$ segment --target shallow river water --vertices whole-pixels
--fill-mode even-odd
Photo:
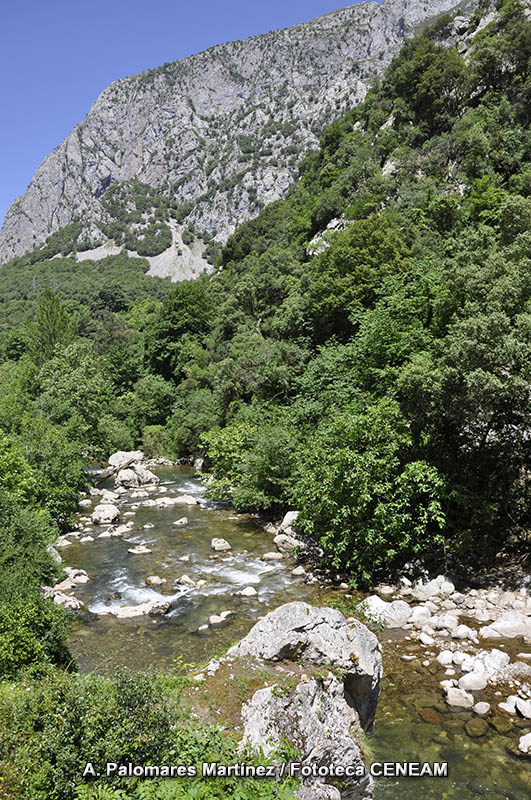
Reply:
[[[293,564],[288,558],[281,566],[263,561],[261,555],[275,549],[271,536],[255,526],[253,520],[204,499],[204,487],[195,479],[193,470],[182,467],[155,468],[167,495],[192,494],[201,502],[195,506],[175,506],[165,509],[137,506],[142,500],[123,495],[121,524],[134,519],[135,527],[121,538],[106,538],[87,543],[75,542],[62,551],[65,564],[86,570],[91,580],[76,589],[76,595],[86,603],[88,609],[79,615],[71,633],[70,648],[82,671],[109,673],[119,664],[142,670],[180,669],[193,665],[199,667],[245,635],[258,618],[277,606],[295,599],[325,605],[328,595],[290,575]],[[509,754],[507,750],[527,728],[516,726],[504,736],[491,729],[479,739],[470,739],[463,729],[471,713],[452,713],[446,708],[439,685],[443,671],[421,666],[421,658],[406,664],[400,656],[412,649],[401,632],[390,639],[387,632],[381,635],[384,657],[384,676],[375,727],[369,739],[375,761],[449,761],[449,778],[378,779],[375,797],[379,800],[527,800],[531,797],[531,766]],[[111,607],[141,603],[157,598],[172,599],[171,611],[163,617],[142,617],[120,620],[107,612]],[[224,609],[234,611],[234,616],[223,625],[199,634],[198,628]],[[184,574],[207,583],[202,589],[173,588],[174,581]],[[210,545],[212,537],[227,538],[233,549],[227,554],[214,554]],[[161,587],[146,587],[145,578],[155,574],[168,581]],[[129,555],[128,548],[141,543],[152,549],[152,554]],[[240,598],[234,593],[247,586],[253,586],[258,594],[253,598]],[[175,527],[172,522],[185,515],[190,522],[184,527]],[[418,709],[430,709],[430,723],[421,718]],[[495,704],[498,697],[476,696]],[[515,652],[523,646],[514,642]]]

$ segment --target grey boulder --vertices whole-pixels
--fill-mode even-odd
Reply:
[[[330,766],[349,765],[364,771],[362,777],[351,778],[342,796],[355,800],[372,797],[373,781],[365,770],[361,753],[355,739],[360,730],[357,716],[345,699],[343,684],[329,672],[323,682],[304,676],[292,693],[273,686],[258,690],[242,708],[242,720],[244,724],[243,743],[262,748],[266,755],[271,755],[285,737],[302,754],[301,765]],[[324,786],[324,781],[318,779],[303,786],[301,797],[314,797],[335,798],[338,794],[320,793]]]
[[[262,618],[240,642],[229,650],[227,655],[231,657],[249,656],[265,661],[295,660],[301,656],[305,663],[328,666],[344,671],[344,694],[348,705],[356,710],[363,728],[370,728],[374,720],[379,694],[379,682],[382,676],[382,665],[381,648],[375,635],[356,619],[349,624],[340,612],[334,609],[313,607],[303,602],[292,602],[279,607]]]

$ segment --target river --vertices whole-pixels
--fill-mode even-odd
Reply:
[[[70,636],[70,648],[81,670],[110,674],[118,664],[141,670],[180,670],[200,667],[245,635],[258,618],[277,606],[295,599],[323,605],[339,593],[305,584],[303,578],[292,576],[293,563],[288,559],[279,565],[266,562],[260,557],[275,549],[271,536],[257,527],[253,519],[205,499],[205,487],[195,478],[193,470],[183,467],[159,467],[154,470],[161,478],[160,494],[192,494],[200,504],[165,508],[143,507],[140,499],[124,494],[120,507],[123,522],[134,519],[134,528],[122,537],[101,539],[85,543],[75,541],[61,552],[66,564],[86,570],[91,580],[76,589],[76,595],[86,603],[87,610],[79,614]],[[528,800],[531,796],[530,766],[508,754],[507,747],[514,739],[491,730],[479,739],[469,738],[463,727],[473,714],[448,710],[438,684],[443,676],[438,668],[403,662],[402,654],[411,648],[403,632],[382,634],[385,673],[375,726],[370,741],[375,761],[449,761],[449,778],[378,779],[375,800]],[[171,599],[171,609],[166,616],[119,619],[108,613],[113,607],[142,603],[156,599]],[[227,609],[235,613],[225,624],[200,631],[210,616]],[[232,546],[230,553],[214,554],[209,543],[213,537],[225,538]],[[173,585],[184,574],[207,583],[199,589]],[[167,580],[162,587],[148,587],[144,581],[153,574]],[[127,550],[142,543],[153,551],[142,555],[131,555]],[[236,592],[251,585],[257,591],[256,597],[240,598]],[[185,514],[189,524],[181,527],[171,524]],[[419,714],[419,709],[431,709],[430,723]]]

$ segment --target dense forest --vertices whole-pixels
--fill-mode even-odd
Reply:
[[[39,595],[38,586],[61,572],[45,548],[69,522],[81,490],[87,486],[86,464],[117,449],[143,448],[147,454],[182,459],[203,456],[212,496],[230,498],[235,508],[277,518],[288,508],[300,509],[299,532],[321,549],[322,559],[358,587],[368,586],[415,558],[476,569],[504,556],[517,558],[529,549],[531,406],[531,27],[519,2],[500,3],[500,16],[478,34],[467,58],[436,42],[449,21],[444,18],[406,45],[362,105],[324,130],[320,149],[300,162],[300,177],[285,200],[270,205],[228,239],[213,276],[174,285],[144,275],[148,263],[122,255],[97,263],[32,257],[2,268],[0,298],[4,321],[0,335],[0,504],[4,537],[0,560],[0,673],[8,679],[24,677],[0,691],[1,738],[0,771],[13,799],[156,797],[144,787],[98,794],[74,785],[83,753],[92,747],[105,760],[127,760],[145,749],[140,720],[153,728],[153,760],[170,757],[169,749],[189,747],[191,759],[234,746],[214,732],[173,729],[167,716],[168,696],[178,703],[177,679],[149,683],[125,674],[113,681],[75,678],[65,643],[66,614]],[[32,749],[42,768],[21,770]],[[61,724],[48,711],[60,703],[65,708]],[[220,796],[251,797],[238,791],[234,782]]]

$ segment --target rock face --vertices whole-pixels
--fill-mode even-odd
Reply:
[[[242,707],[242,718],[244,723],[243,742],[263,749],[265,754],[270,755],[289,731],[289,742],[303,754],[301,764],[314,766],[351,765],[355,768],[364,769],[363,759],[354,737],[359,731],[356,716],[345,699],[343,684],[330,672],[322,682],[314,679],[301,680],[292,694],[281,692],[276,685],[256,691],[251,700]],[[348,788],[342,796],[355,800],[372,797],[373,782],[367,772],[364,777],[351,779]],[[316,797],[319,784],[316,780],[317,786],[310,784],[305,787],[309,797]],[[341,797],[339,792],[327,797]]]
[[[346,8],[292,28],[222,45],[162,67],[114,82],[98,97],[85,119],[39,166],[25,194],[11,204],[0,232],[0,263],[31,250],[52,233],[80,217],[84,227],[79,239],[98,249],[89,256],[101,258],[113,251],[98,225],[109,218],[101,202],[107,188],[136,179],[175,200],[183,209],[182,220],[212,234],[222,243],[238,224],[257,214],[261,206],[284,195],[297,172],[298,160],[318,143],[320,129],[362,99],[372,78],[386,67],[406,37],[412,36],[420,25],[459,5],[455,0],[433,0],[429,3],[417,1],[385,0],[382,4],[368,2]],[[166,263],[164,253],[152,258],[153,274],[169,274],[182,280],[178,265]],[[179,230],[173,231],[174,246],[181,242]],[[474,9],[478,1],[472,0],[467,5]]]
[[[382,674],[381,648],[375,636],[361,623],[356,620],[349,624],[340,612],[329,608],[316,608],[302,602],[293,602],[282,606],[269,613],[255,625],[246,637],[228,651],[228,656],[234,657],[251,656],[263,661],[275,661],[303,657],[305,663],[335,667],[345,672],[344,685],[344,697],[349,706],[357,711],[361,725],[369,729],[373,723],[379,695],[379,684]]]

